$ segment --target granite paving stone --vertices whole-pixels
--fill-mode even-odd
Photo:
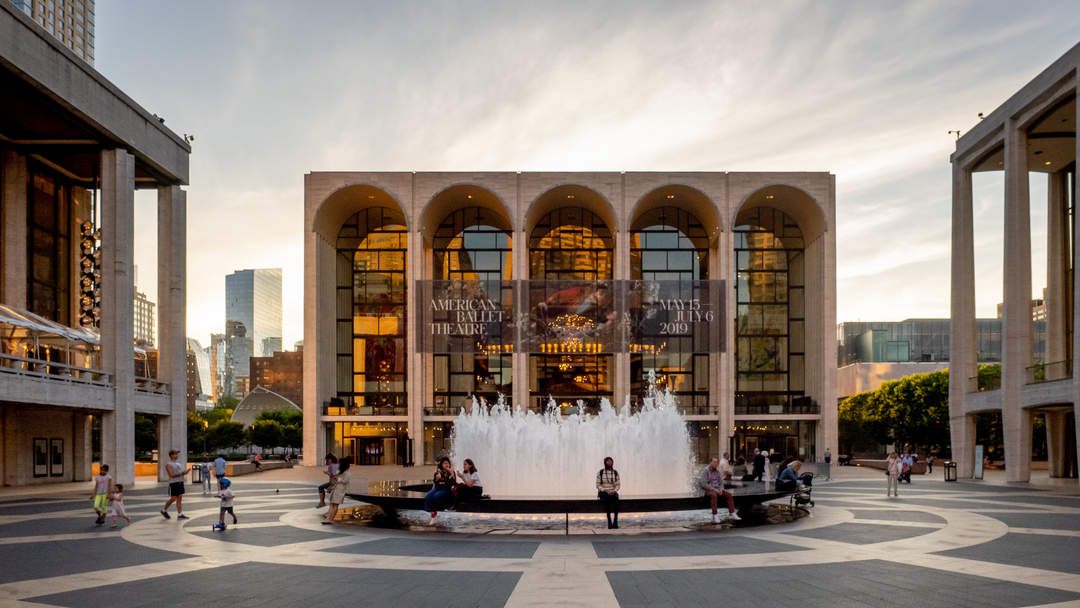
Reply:
[[[1080,574],[1080,537],[1072,536],[1055,536],[1035,534],[1026,534],[1010,532],[992,541],[973,546],[947,550],[938,554],[1003,564]]]
[[[791,535],[854,544],[868,544],[891,541],[909,538],[937,531],[937,528],[853,523],[843,523],[802,531],[795,531],[787,533]]]
[[[922,511],[887,509],[849,509],[856,519],[868,519],[909,522],[922,523],[946,523],[946,520],[941,516]]]
[[[532,558],[540,543],[531,541],[507,541],[443,540],[423,540],[404,538],[387,538],[324,550],[328,552],[358,554],[392,555],[426,557],[497,558],[524,559]]]
[[[231,542],[268,547],[309,541],[322,540],[340,535],[328,530],[324,532],[292,527],[287,525],[250,528],[245,528],[242,522],[235,526],[229,525],[226,531],[215,531],[211,529],[211,524],[207,524],[205,530],[199,531],[191,529],[189,524],[185,529],[193,535],[224,542]]]
[[[723,536],[716,538],[676,540],[672,539],[661,539],[614,541],[594,541],[592,545],[599,558],[622,558],[724,555],[780,552],[805,550],[804,548],[793,545],[745,536]]]
[[[191,555],[145,547],[126,542],[118,536],[48,542],[21,543],[0,545],[0,584],[22,580],[65,575],[83,572],[153,563],[186,558]]]

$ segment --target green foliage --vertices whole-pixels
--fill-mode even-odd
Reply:
[[[155,418],[149,415],[136,413],[134,418],[135,436],[135,445],[136,455],[147,454],[158,448],[158,442],[157,423]]]
[[[189,452],[197,450],[207,451],[207,435],[208,423],[195,413],[188,413],[187,418],[187,428],[188,446]]]
[[[216,403],[215,409],[223,409],[234,410],[238,404],[240,400],[235,397],[229,396],[224,396],[219,399],[217,405]]]
[[[980,365],[977,372],[977,388],[979,391],[1000,389],[1001,383],[1001,363]]]
[[[247,432],[243,424],[232,422],[226,422],[224,421],[209,427],[206,438],[208,446],[207,450],[219,450],[232,448],[245,443],[247,436]]]
[[[295,425],[302,426],[303,412],[290,408],[263,412],[258,415],[256,420],[270,420],[277,421],[281,426]]]
[[[841,449],[849,453],[853,451],[871,451],[884,444],[909,445],[922,453],[935,446],[945,446],[949,443],[948,398],[949,377],[948,369],[924,374],[917,374],[882,384],[877,390],[854,395],[844,400],[839,407],[838,433]]]
[[[288,425],[283,428],[283,437],[282,442],[285,447],[300,448],[303,442],[301,425]]]
[[[251,442],[265,449],[273,448],[282,446],[284,434],[282,424],[276,420],[270,419],[262,419],[256,421],[253,425],[250,432]]]

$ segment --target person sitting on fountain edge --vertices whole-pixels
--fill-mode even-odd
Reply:
[[[733,495],[724,489],[724,474],[720,468],[720,460],[714,456],[704,469],[699,480],[699,484],[709,498],[712,512],[713,523],[719,523],[718,506],[718,500],[722,495],[726,499],[728,510],[728,518],[737,522],[741,519],[735,511]]]
[[[483,491],[482,484],[475,465],[471,459],[467,458],[463,462],[463,470],[460,472],[456,472],[457,477],[461,479],[461,482],[456,484],[454,491],[455,505],[463,501],[478,499],[482,497]]]
[[[433,476],[433,482],[431,490],[425,495],[424,510],[430,512],[431,516],[430,523],[434,524],[437,515],[437,511],[445,507],[450,500],[455,483],[455,475],[449,458],[442,456],[437,460],[437,468]]]
[[[619,474],[613,467],[613,457],[604,457],[604,466],[597,474],[596,483],[598,498],[604,505],[607,519],[608,529],[618,529],[618,503],[619,499],[618,492],[621,486]]]
[[[800,484],[798,473],[801,467],[801,463],[797,460],[793,460],[788,466],[784,467],[780,473],[776,482],[776,489],[780,491],[786,491],[795,490]]]

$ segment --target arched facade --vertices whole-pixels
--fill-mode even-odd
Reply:
[[[827,446],[835,450],[835,263],[833,177],[826,173],[469,173],[314,173],[306,176],[305,381],[305,455],[309,458],[331,451],[374,463],[429,462],[448,448],[454,415],[475,397],[490,401],[501,395],[515,405],[542,411],[551,399],[563,414],[594,410],[601,399],[635,405],[650,371],[677,396],[700,460],[722,451],[742,452],[747,446],[739,427],[788,426],[790,435],[777,434],[770,447],[806,459],[819,458]],[[747,393],[746,366],[739,363],[739,343],[749,318],[739,306],[764,313],[779,304],[743,300],[739,292],[740,253],[750,253],[745,226],[774,229],[780,220],[781,232],[765,244],[785,243],[787,262],[785,299],[801,288],[802,310],[795,313],[796,302],[785,302],[784,399],[775,403]],[[703,302],[711,321],[685,316],[660,328],[644,310],[671,298]],[[487,321],[479,334],[441,334],[447,314],[457,321]],[[446,311],[447,302],[467,302],[484,310]],[[369,328],[372,308],[394,313]],[[371,286],[395,285],[400,276],[400,292]],[[515,324],[489,322],[514,316]],[[800,270],[802,286],[789,279]],[[800,331],[802,351],[792,348]],[[782,232],[790,223],[798,238]],[[392,239],[399,249],[381,248]],[[390,339],[394,349],[378,346]]]

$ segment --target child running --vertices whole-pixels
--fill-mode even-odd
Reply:
[[[110,505],[110,512],[112,519],[112,524],[111,528],[119,528],[117,518],[123,518],[129,526],[133,521],[126,513],[123,502],[123,496],[124,486],[121,484],[116,484],[113,492],[109,495]]]
[[[93,502],[94,509],[97,514],[96,524],[101,525],[105,522],[107,509],[108,496],[113,490],[111,475],[109,475],[109,466],[103,463],[100,467],[99,475],[94,478],[95,485],[91,498]]]
[[[224,520],[226,512],[232,516],[232,522],[235,526],[238,520],[233,510],[233,503],[234,495],[230,488],[232,482],[228,479],[223,477],[219,479],[220,490],[218,496],[221,501],[219,516],[219,523],[212,528],[223,531],[227,528]]]

